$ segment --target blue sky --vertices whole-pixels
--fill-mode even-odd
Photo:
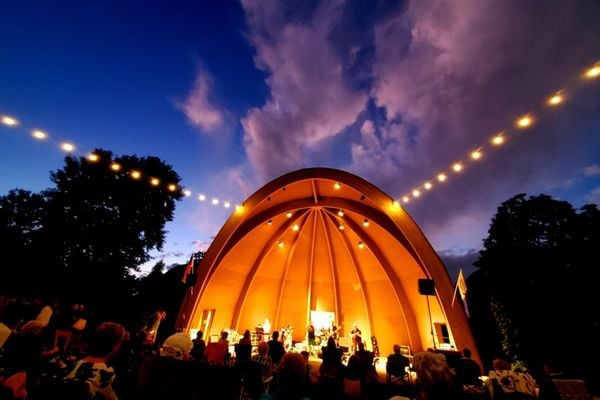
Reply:
[[[600,60],[600,3],[589,1],[353,1],[307,1],[211,0],[196,2],[69,1],[39,2],[6,1],[0,18],[0,114],[17,118],[22,124],[14,129],[0,125],[0,195],[16,187],[39,192],[50,185],[49,172],[62,167],[64,154],[54,143],[31,140],[29,130],[40,127],[54,138],[71,140],[81,153],[99,146],[118,154],[157,155],[173,166],[191,192],[239,203],[269,180],[300,167],[325,166],[344,169],[371,181],[398,199],[446,170],[449,180],[404,206],[448,264],[453,279],[457,266],[467,268],[480,248],[497,205],[518,193],[547,194],[575,205],[600,202],[600,80],[583,79],[580,74]],[[163,252],[153,255],[169,264],[185,262],[192,252],[205,249],[232,211],[200,202],[194,196],[179,202]],[[515,118],[528,112],[535,117],[533,126],[523,131],[514,128]],[[565,103],[551,109],[543,101],[562,88]],[[489,145],[489,138],[504,130],[506,143],[496,149]],[[483,145],[483,159],[469,163],[468,154]],[[452,173],[449,166],[462,159],[466,168],[460,174]]]

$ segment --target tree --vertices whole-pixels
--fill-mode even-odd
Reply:
[[[67,157],[63,168],[52,173],[51,178],[56,187],[31,197],[39,203],[44,215],[43,223],[35,225],[32,217],[11,228],[10,221],[16,219],[17,207],[7,207],[7,216],[1,221],[2,229],[12,229],[22,233],[21,238],[34,237],[28,233],[33,229],[42,231],[38,239],[31,244],[31,251],[44,256],[44,267],[52,271],[52,283],[56,292],[63,291],[81,301],[111,307],[131,295],[136,280],[130,273],[147,260],[150,249],[161,249],[165,239],[165,223],[172,220],[175,204],[183,195],[178,185],[180,178],[172,168],[157,157],[120,156],[115,158],[109,150],[95,149],[96,159]],[[3,204],[19,198],[25,204],[26,195],[20,191],[2,198]],[[153,185],[150,179],[157,179]],[[140,177],[133,172],[138,170]]]
[[[543,359],[547,361],[562,362],[570,367],[583,364],[574,362],[571,344],[579,343],[583,340],[590,344],[594,343],[599,333],[600,320],[597,307],[590,306],[589,299],[593,284],[594,269],[597,263],[590,264],[600,243],[600,213],[595,205],[585,205],[579,214],[569,203],[553,199],[548,195],[530,196],[519,194],[501,204],[493,219],[479,259],[474,265],[479,268],[472,280],[483,287],[471,292],[477,293],[477,299],[470,295],[469,302],[473,324],[495,319],[496,326],[488,328],[496,331],[492,336],[501,338],[505,350],[510,348],[510,354],[503,354],[533,364]],[[491,318],[480,314],[490,312]],[[478,310],[480,315],[473,315],[473,310]],[[480,306],[471,307],[472,301]],[[494,348],[489,342],[483,345]],[[487,304],[487,312],[481,304]],[[505,329],[510,325],[515,329]]]

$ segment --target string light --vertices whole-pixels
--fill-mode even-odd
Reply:
[[[565,102],[565,94],[566,89],[562,89],[544,100],[544,104],[551,107],[557,107]],[[527,114],[517,119],[515,126],[520,129],[530,128],[535,122],[533,114]],[[580,76],[589,80],[600,77],[600,61],[583,72]],[[16,127],[22,124],[17,118],[7,115],[0,115],[0,123],[8,127]],[[501,132],[490,138],[490,143],[494,146],[501,146],[506,140],[506,132]],[[42,140],[51,139],[49,135],[44,131],[39,129],[31,130],[31,137],[37,140]],[[431,190],[433,186],[430,180],[426,180],[421,187],[413,189],[412,194],[415,198],[419,197],[422,193],[420,189]],[[68,142],[59,142],[59,145],[62,150],[70,153],[75,152],[76,148],[75,144]],[[481,159],[483,145],[479,148],[469,154],[471,160],[477,160]],[[100,157],[93,153],[89,153],[86,157],[89,162],[96,162],[100,161]],[[456,163],[451,167],[454,172],[461,172],[464,167],[461,163]],[[173,192],[178,189],[178,185],[166,183],[164,187],[168,190]],[[445,182],[448,178],[445,173],[439,173],[436,178],[438,182]],[[118,172],[122,169],[120,166],[116,167],[117,163],[113,162],[108,164],[113,171]],[[143,171],[128,171],[132,178],[138,179],[137,174],[143,175]],[[152,178],[148,182],[154,186],[160,186],[160,179],[156,178]],[[184,197],[189,197],[193,194],[191,190],[187,189],[182,191]],[[408,195],[404,195],[401,199],[403,203],[407,203],[411,200]],[[341,183],[335,182],[333,186],[335,190],[341,189]],[[205,201],[207,197],[203,194],[198,194],[199,201]],[[400,200],[393,200],[392,206],[396,207],[400,206]],[[213,198],[211,204],[218,205],[221,201],[217,198]],[[231,208],[231,203],[226,201],[222,201],[225,208]],[[236,211],[242,208],[241,206],[235,205]],[[288,219],[293,214],[288,213]],[[361,200],[365,199],[363,194]]]
[[[2,115],[1,121],[4,125],[12,127],[15,126],[17,126],[19,123],[17,119],[9,116],[4,115],[3,117]]]
[[[364,227],[368,227],[370,223],[369,224],[369,220],[365,218],[363,222],[363,225]]]
[[[117,172],[121,170],[121,165],[115,162],[111,163],[110,167],[113,171]]]
[[[299,226],[298,224],[294,224],[292,227],[293,232],[294,231],[298,231],[299,230]]]
[[[287,212],[286,215],[287,218],[291,218],[293,215],[293,213],[291,212]]]
[[[363,249],[364,247],[364,243],[361,241],[358,242],[358,247],[359,249]]]
[[[565,95],[566,89],[561,89],[549,97],[544,100],[544,104],[551,107],[556,107],[562,105],[565,101]],[[515,124],[516,128],[521,129],[529,128],[536,122],[533,114],[529,113],[518,118]],[[582,76],[587,79],[594,79],[600,77],[600,61],[592,67],[587,69]],[[496,134],[489,139],[490,142],[495,148],[505,143],[506,139],[506,131],[501,132]],[[476,161],[482,158],[484,146],[480,146],[477,150],[470,153],[469,155],[470,159]],[[463,165],[459,163],[456,163],[451,167],[453,171],[458,172],[463,169]],[[446,174],[440,173],[437,177],[438,182],[443,182],[447,180]],[[426,181],[421,187],[427,190],[432,188],[428,185],[431,181]],[[410,199],[408,195],[404,195],[402,198],[403,203],[408,203]],[[421,188],[413,189],[414,190],[418,190]]]
[[[32,135],[35,139],[42,140],[46,139],[48,136],[46,133],[40,130],[34,130],[33,132],[32,130]]]
[[[343,210],[339,210],[337,214],[338,214],[338,216],[342,217],[344,216],[344,212]]]
[[[140,172],[136,170],[132,170],[131,172],[130,170],[130,174],[133,179],[140,179],[141,177],[141,172]]]

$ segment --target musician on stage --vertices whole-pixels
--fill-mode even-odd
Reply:
[[[352,353],[356,352],[358,349],[358,342],[362,340],[361,335],[362,337],[362,333],[361,331],[358,327],[356,323],[355,323],[351,332],[352,342]]]
[[[312,321],[311,320],[309,324],[307,327],[307,333],[308,349],[311,354],[314,350],[314,346],[316,346],[316,337],[315,328]]]

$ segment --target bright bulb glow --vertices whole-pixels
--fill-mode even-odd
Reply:
[[[14,118],[7,116],[2,116],[2,118],[1,120],[4,125],[10,126],[14,126],[18,125],[18,120],[17,120]]]
[[[278,247],[281,248],[285,245],[284,244],[283,241],[279,241],[278,243]]]
[[[408,203],[410,202],[410,198],[408,196],[404,196],[402,199],[404,203]]]
[[[299,226],[298,224],[294,224],[292,227],[293,231],[297,231],[299,230]]]
[[[73,144],[65,142],[61,144],[61,149],[67,152],[72,152],[75,150],[75,146]]]
[[[340,224],[339,226],[339,230],[344,230],[344,228],[345,228],[343,224]]]
[[[420,191],[418,190],[413,190],[412,193],[413,197],[418,198],[420,195]]]
[[[176,191],[177,187],[177,185],[173,184],[169,184],[168,186],[168,190],[172,192]]]
[[[337,181],[334,185],[334,188],[337,190],[339,190],[341,187],[340,183],[338,182]]]
[[[242,206],[238,204],[236,204],[235,207],[236,212],[242,212],[243,210],[243,206]]]
[[[200,194],[199,193],[198,198],[200,201],[204,201],[206,200],[206,196],[204,194]]]
[[[430,190],[432,188],[432,184],[430,182],[426,182],[424,183],[424,187],[426,190]]]
[[[560,94],[556,94],[548,99],[548,104],[552,106],[554,106],[558,105],[562,103],[564,99],[563,98]]]
[[[213,198],[211,202],[212,202],[213,205],[217,205],[219,204],[219,200],[217,198]]]
[[[497,135],[491,140],[492,144],[497,145],[497,146],[503,144],[505,140],[503,136],[499,135]]]
[[[337,214],[339,215],[337,216],[343,217],[344,215],[344,214],[343,210],[339,210]]]
[[[137,179],[141,178],[141,172],[134,170],[132,170],[130,174],[133,179]]]
[[[600,66],[595,66],[586,71],[585,76],[585,77],[590,79],[597,78],[599,75],[600,77]]]
[[[525,128],[531,125],[533,121],[531,117],[529,116],[522,116],[517,122],[517,126],[521,128]]]
[[[93,153],[89,153],[87,156],[88,161],[92,162],[96,162],[99,161],[100,157],[97,154]]]
[[[393,206],[396,208],[400,207],[400,202],[396,200],[393,201]]]
[[[455,172],[459,172],[462,171],[463,167],[460,163],[455,163],[452,167],[452,168]]]
[[[225,203],[224,201],[224,207],[226,208],[230,208],[231,204],[230,203],[226,201]]]
[[[40,130],[34,130],[32,133],[32,135],[35,139],[42,140],[46,139],[48,135],[44,132]]]
[[[368,227],[369,225],[370,224],[368,219],[364,219],[363,224],[364,227]]]
[[[112,163],[110,167],[113,171],[120,171],[121,169],[121,165],[117,163]]]
[[[183,192],[184,196],[189,197],[190,197],[192,193],[191,192],[190,190],[184,190]]]
[[[292,212],[288,212],[287,214],[286,212],[286,217],[289,218],[291,218],[293,214]]]
[[[272,221],[271,219],[268,221],[268,225],[272,225]]]
[[[447,177],[445,174],[441,173],[439,175],[438,173],[437,179],[439,182],[443,182],[446,181]]]
[[[363,249],[364,247],[364,243],[361,241],[358,242],[358,247],[359,249]]]
[[[158,186],[160,184],[160,180],[157,178],[152,178],[150,181],[151,185],[154,186]]]
[[[477,160],[481,158],[482,154],[481,151],[477,150],[475,151],[473,151],[470,156],[473,160]]]

